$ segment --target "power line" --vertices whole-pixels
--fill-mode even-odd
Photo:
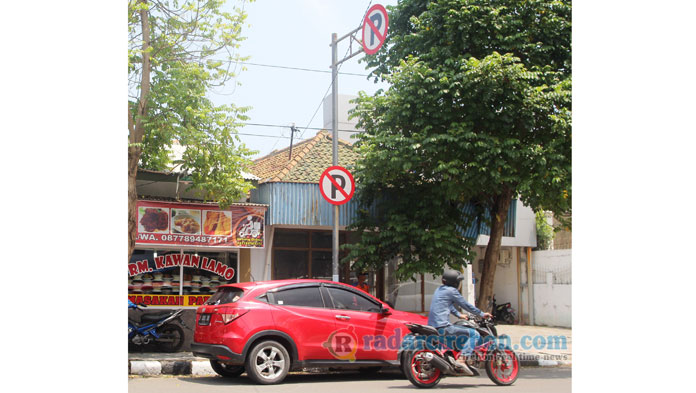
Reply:
[[[285,128],[289,128],[292,126],[282,125],[267,124],[255,123],[241,123],[241,125],[247,126],[257,126],[270,127]],[[338,129],[338,131],[347,132],[351,132],[355,133],[362,132],[362,130],[356,130]],[[309,127],[305,127],[305,129],[314,130],[325,130],[325,128]]]
[[[283,66],[264,64],[245,62],[241,62],[240,64],[257,66],[273,68],[285,69],[303,71],[311,72],[326,73],[331,73],[331,70],[323,70],[303,68],[286,66]],[[370,76],[367,74],[348,73],[342,72],[338,74],[345,75],[366,77]]]
[[[290,139],[290,137],[286,136],[279,136],[269,135],[255,134],[241,133],[237,133],[237,135],[251,136],[260,137],[276,138],[281,139]]]

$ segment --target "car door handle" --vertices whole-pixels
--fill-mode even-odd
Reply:
[[[336,319],[345,320],[350,320],[350,317],[349,316],[341,315],[335,315]]]

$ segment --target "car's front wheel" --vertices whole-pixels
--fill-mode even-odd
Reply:
[[[256,382],[262,384],[273,384],[281,382],[287,375],[290,368],[290,358],[288,352],[282,344],[272,340],[268,340],[259,343],[254,346],[249,353],[246,360],[246,371],[249,377]]]

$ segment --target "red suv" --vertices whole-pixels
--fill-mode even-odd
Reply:
[[[252,282],[224,285],[202,306],[197,309],[194,341],[191,346],[194,355],[209,358],[213,369],[222,376],[236,377],[246,370],[248,376],[260,384],[280,383],[289,371],[306,367],[356,368],[373,371],[383,366],[399,366],[397,354],[403,336],[407,334],[406,322],[426,324],[426,318],[420,315],[396,310],[357,288],[340,283],[320,280],[297,279],[260,282]]]

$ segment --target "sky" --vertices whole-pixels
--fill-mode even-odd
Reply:
[[[331,59],[331,34],[336,33],[340,38],[361,25],[363,17],[368,8],[376,4],[396,6],[397,0],[372,1],[368,0],[258,0],[252,3],[244,2],[244,9],[248,13],[247,26],[241,31],[247,38],[238,50],[241,55],[251,57],[246,63],[330,71]],[[322,128],[323,124],[323,109],[320,105],[325,95],[330,93],[331,73],[292,70],[253,65],[246,65],[247,69],[238,73],[237,80],[241,85],[229,82],[223,90],[211,93],[211,97],[215,103],[233,103],[238,106],[251,106],[249,123],[285,126],[284,128],[247,125],[239,129],[240,138],[247,147],[258,152],[254,158],[266,155],[275,149],[281,149],[289,146],[290,127],[293,123],[300,131],[295,140],[300,136],[306,140],[318,132],[304,127]],[[357,95],[360,90],[372,95],[377,89],[389,87],[384,83],[375,83],[364,76],[338,75],[338,94]],[[367,75],[365,64],[359,61],[365,54],[360,54],[342,64],[339,72]],[[342,59],[348,49],[348,39],[339,42],[338,59]],[[268,135],[268,137],[251,136],[242,134]],[[231,5],[241,3],[228,0]]]

